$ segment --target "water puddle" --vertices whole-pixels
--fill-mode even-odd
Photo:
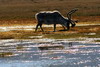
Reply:
[[[99,67],[100,65],[100,43],[96,43],[96,42],[91,43],[92,39],[92,37],[89,41],[89,39],[83,39],[87,41],[75,41],[72,39],[57,39],[59,40],[51,39],[35,39],[31,40],[33,39],[27,40],[28,39],[24,40],[13,40],[15,39],[7,40],[0,40],[0,67],[23,67],[21,66],[28,67],[67,67],[65,66],[70,67],[82,67],[84,66],[89,67],[87,66],[92,67]],[[96,39],[97,38],[93,39],[96,40]]]

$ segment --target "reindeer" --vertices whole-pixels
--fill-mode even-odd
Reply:
[[[74,21],[71,19],[71,15],[78,10],[76,9],[74,9],[72,10],[68,13],[67,14],[67,18],[64,17],[64,15],[63,17],[59,11],[44,11],[37,13],[36,13],[35,17],[38,22],[37,27],[36,25],[35,33],[37,30],[39,25],[42,31],[44,31],[42,27],[42,24],[49,24],[47,25],[51,24],[54,24],[54,33],[56,30],[56,24],[61,24],[64,28],[64,30],[66,26],[67,30],[71,29],[70,28],[70,24],[71,24],[73,28],[76,24],[74,23],[78,21]]]

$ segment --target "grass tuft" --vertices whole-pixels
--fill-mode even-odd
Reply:
[[[0,55],[0,57],[7,57],[13,55],[13,53],[11,52],[1,52]]]

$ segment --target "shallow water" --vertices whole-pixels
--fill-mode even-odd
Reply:
[[[32,40],[0,40],[0,52],[9,52],[13,53],[12,55],[0,57],[0,67],[100,67],[100,43],[94,43],[79,41],[62,40],[45,39],[38,39],[38,43],[36,39]],[[72,45],[68,44],[71,43]],[[42,49],[39,48],[43,47],[42,48]],[[57,47],[58,46],[60,47]]]

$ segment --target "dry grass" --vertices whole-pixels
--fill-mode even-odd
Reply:
[[[3,20],[1,21],[0,22],[0,26],[14,26],[23,25],[21,26],[26,25],[27,25],[27,26],[36,24],[36,20]]]
[[[11,52],[1,52],[0,55],[0,57],[7,57],[13,55],[13,53]]]
[[[78,26],[74,28],[73,28],[69,31],[67,31],[63,32],[65,31],[60,31],[55,33],[51,33],[45,34],[45,36],[43,37],[50,38],[60,39],[73,38],[85,37],[94,38],[100,38],[100,34],[99,36],[100,32],[99,29],[100,31],[100,26],[99,25],[95,25],[93,26]],[[91,33],[95,33],[95,35],[87,35]]]
[[[61,27],[57,27],[57,32],[53,32],[53,27],[49,27],[49,30],[48,27],[44,27],[45,32],[42,32],[39,28],[37,32],[36,32],[29,30],[15,30],[4,32],[0,32],[0,39],[35,39],[37,35],[38,36],[44,36],[41,38],[51,38],[60,39],[71,38],[86,37],[91,37],[89,38],[93,37],[100,38],[100,34],[99,36],[100,32],[99,29],[100,31],[100,25],[92,25],[88,26],[77,26],[73,28],[72,28],[68,31],[61,31],[64,29]],[[93,35],[88,35],[92,33],[96,33]]]
[[[95,40],[95,42],[100,42],[100,40]]]
[[[16,1],[18,0],[13,0],[11,1],[7,0],[3,2],[0,0],[1,1],[0,4],[0,20],[30,20],[34,19],[35,12],[36,13],[40,11],[49,10],[59,10],[65,17],[67,12],[68,13],[71,9],[75,8],[79,8],[79,11],[74,14],[73,16],[78,18],[83,21],[93,21],[91,20],[95,17],[94,16],[98,17],[99,16],[100,18],[100,3],[99,5],[100,0],[85,0],[87,1],[81,0],[76,0],[78,1],[72,0],[41,0],[43,1],[39,0],[35,0],[37,1],[33,0],[34,1],[29,0],[22,0],[22,1],[20,0]],[[79,18],[82,16],[84,16],[83,18]],[[96,17],[95,19],[97,20]],[[92,16],[93,18],[91,18]],[[98,20],[100,20],[99,18]],[[89,18],[86,18],[87,17]]]
[[[19,25],[34,25],[32,24],[36,23],[35,17],[34,19],[36,13],[40,11],[44,11],[48,10],[46,11],[50,10],[48,11],[56,10],[60,11],[62,14],[63,15],[66,17],[66,15],[70,10],[74,8],[78,8],[79,10],[74,14],[73,15],[73,19],[78,19],[80,23],[81,22],[100,22],[100,3],[99,5],[100,0],[85,0],[87,1],[81,0],[76,0],[78,1],[72,0],[41,0],[43,1],[39,0],[11,0],[13,1],[5,0],[7,1],[0,0],[0,26],[4,26]]]
[[[40,35],[33,32],[35,31],[28,31],[21,30],[17,31],[12,31],[4,32],[0,32],[0,39],[28,39],[29,38],[30,40],[29,36],[36,36]]]
[[[83,26],[85,27],[81,26],[75,27],[74,30],[78,31],[80,33],[91,33],[96,32],[94,33],[98,32],[99,34],[100,25],[92,25],[88,26]]]

